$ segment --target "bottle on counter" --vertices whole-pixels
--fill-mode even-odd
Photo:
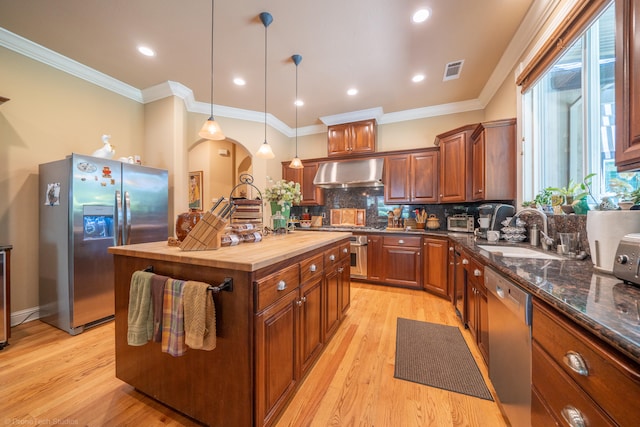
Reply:
[[[534,246],[538,246],[539,242],[539,231],[537,225],[538,224],[534,224],[530,227],[529,232],[529,240],[531,245]]]

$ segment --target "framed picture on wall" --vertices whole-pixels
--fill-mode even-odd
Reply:
[[[189,173],[188,187],[189,201],[189,209],[195,209],[202,210],[203,202],[203,171],[194,171]]]

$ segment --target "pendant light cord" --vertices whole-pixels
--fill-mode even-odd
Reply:
[[[214,40],[214,6],[215,0],[212,0],[211,5],[211,53],[210,57],[211,63],[211,76],[210,99],[210,112],[211,112],[210,116],[213,117],[213,99],[214,88],[213,90],[214,82],[214,58],[213,60],[214,50],[213,46]]]
[[[296,64],[296,76],[295,97],[295,107],[296,105],[295,112],[295,123],[296,127],[295,131],[296,149],[296,153],[295,157],[298,158],[298,104],[298,64]]]
[[[264,139],[266,143],[267,139],[267,31],[268,23],[265,27],[265,53],[264,62],[265,66],[264,79],[264,133]]]

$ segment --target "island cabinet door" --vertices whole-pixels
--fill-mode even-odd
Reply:
[[[338,266],[326,271],[324,282],[324,291],[326,296],[324,314],[324,323],[325,343],[334,334],[338,326],[341,317],[340,300],[340,291],[341,273]]]
[[[301,377],[303,376],[319,354],[323,347],[322,302],[322,276],[301,285],[301,295],[299,304],[300,310],[300,335],[299,339],[300,349],[299,353],[301,358],[300,362],[301,370]]]
[[[295,390],[299,376],[299,368],[296,359],[296,326],[298,322],[298,314],[299,291],[294,289],[275,303],[256,315],[256,373],[256,425],[270,426],[274,421],[276,416],[286,403],[289,397]]]

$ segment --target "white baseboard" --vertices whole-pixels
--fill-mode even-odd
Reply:
[[[40,309],[39,307],[34,307],[11,313],[11,325],[12,327],[22,323],[31,321],[39,319],[39,315]]]

